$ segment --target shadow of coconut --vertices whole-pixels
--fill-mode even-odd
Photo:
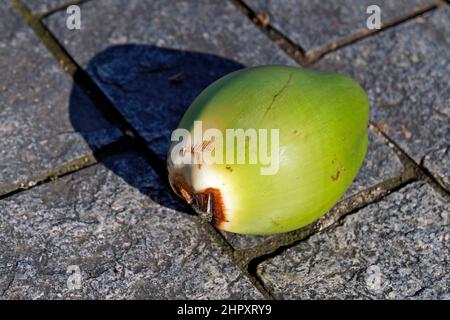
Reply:
[[[201,91],[214,81],[228,73],[244,67],[242,64],[210,54],[160,48],[153,46],[130,44],[110,47],[94,56],[89,63],[86,69],[87,74],[101,90],[104,95],[95,101],[101,112],[86,111],[86,99],[82,98],[81,89],[74,85],[70,100],[70,120],[76,131],[80,133],[94,152],[98,161],[125,181],[163,206],[186,212],[192,212],[185,203],[169,192],[165,179],[165,159],[170,143],[171,133],[177,126],[187,108]],[[112,129],[105,118],[120,124],[119,118],[124,118],[144,140],[150,154],[145,157],[161,179],[156,179],[150,187],[142,183],[143,170],[138,166],[134,168],[124,168],[108,157],[98,156],[98,151],[101,145],[117,139],[118,129]],[[86,82],[86,75],[79,72],[75,75],[76,83]],[[107,106],[109,100],[114,106]]]

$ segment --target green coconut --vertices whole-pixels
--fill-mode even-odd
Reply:
[[[174,134],[168,157],[169,180],[174,191],[192,205],[197,212],[210,220],[218,229],[243,234],[270,234],[287,232],[309,224],[317,219],[333,207],[346,191],[358,173],[366,153],[368,142],[368,123],[369,109],[367,95],[357,82],[346,76],[287,66],[261,66],[235,71],[214,82],[199,95],[187,110],[179,125],[180,131],[192,134],[189,140]],[[227,140],[226,129],[242,129],[245,134],[244,144],[236,136]],[[262,138],[254,145],[254,132],[265,132],[267,137],[265,147],[261,145]],[[203,132],[214,128],[216,135],[198,137],[200,123]],[[261,153],[267,149],[267,156],[263,164]],[[217,133],[222,133],[223,141],[221,141]],[[222,157],[223,161],[211,161]],[[249,163],[257,157],[257,163]],[[269,166],[267,159],[273,160]]]

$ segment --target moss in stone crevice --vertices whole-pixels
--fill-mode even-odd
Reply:
[[[0,199],[2,199],[21,191],[28,190],[43,183],[56,180],[59,178],[91,166],[97,163],[96,158],[92,155],[84,156],[69,162],[50,170],[35,175],[25,179],[21,181],[11,183],[7,183],[0,185]]]

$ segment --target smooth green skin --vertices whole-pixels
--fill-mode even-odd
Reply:
[[[246,234],[270,234],[286,232],[302,227],[314,221],[327,212],[343,195],[357,174],[366,153],[368,141],[368,123],[369,109],[367,96],[359,84],[350,78],[342,75],[286,66],[261,66],[236,71],[216,81],[202,92],[188,109],[180,123],[179,127],[192,130],[194,120],[203,120],[203,128],[218,128],[225,132],[225,128],[278,128],[280,132],[280,149],[284,148],[283,156],[280,160],[280,169],[276,175],[268,176],[260,175],[259,166],[250,164],[232,165],[233,171],[225,170],[226,164],[214,165],[222,168],[229,177],[237,202],[227,231]],[[266,111],[271,102],[270,110]]]

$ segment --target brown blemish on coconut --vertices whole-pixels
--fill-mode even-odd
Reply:
[[[212,215],[211,223],[219,229],[224,222],[228,222],[226,219],[223,200],[220,190],[215,188],[208,188],[196,194],[199,199],[199,207],[200,211],[213,214]]]
[[[202,142],[202,151],[209,150],[210,150],[210,147],[213,141],[212,138],[211,140],[205,141]]]
[[[335,175],[332,175],[331,177],[332,181],[337,181],[339,179],[341,171],[342,170],[338,167],[336,170],[336,171]]]
[[[180,188],[179,190],[181,195],[189,204],[192,203],[192,200],[190,196],[188,191],[186,189]]]
[[[181,176],[176,176],[176,177],[170,180],[170,185],[175,193],[180,197],[190,204],[192,204],[191,189],[186,183],[183,177]]]
[[[223,223],[227,222],[223,199],[220,190],[216,188],[208,188],[199,192],[195,192],[191,186],[187,184],[184,178],[180,175],[179,175],[170,180],[170,184],[175,193],[189,203],[200,216],[208,220],[216,227],[220,229]]]
[[[201,144],[190,144],[192,145],[186,147],[182,147],[179,152],[180,156],[184,156],[188,149],[192,156],[197,157],[203,152],[207,150],[212,150],[213,146],[213,143],[214,139],[209,139],[211,140],[204,141],[203,140]]]
[[[337,163],[337,156],[338,155],[334,154],[332,160],[331,159],[331,164],[333,164],[333,165]]]
[[[230,166],[228,165],[224,168],[230,172],[233,172],[233,168]]]
[[[271,222],[273,226],[278,227],[280,226],[280,223],[273,219],[271,219]]]
[[[213,143],[214,139],[209,139],[211,140],[204,141],[200,144],[195,145],[191,145],[189,149],[191,154],[194,158],[196,161],[196,167],[200,170],[202,169],[203,165],[201,159],[201,155],[203,152],[212,150],[213,146]],[[185,151],[184,147],[183,149],[182,147],[182,155],[184,155]]]

